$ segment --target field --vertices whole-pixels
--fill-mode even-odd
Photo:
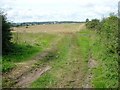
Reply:
[[[49,25],[45,24],[47,25],[38,25],[30,26],[30,28],[23,27],[15,28],[14,28],[13,32],[17,32],[15,31],[20,32],[34,33],[68,33],[66,32],[70,33],[68,32],[74,32],[72,33],[79,31],[79,29],[84,28],[84,24],[78,25],[80,24],[53,24]]]
[[[74,88],[80,88],[103,87],[101,88],[108,87],[106,83],[102,76],[104,76],[103,72],[99,72],[101,71],[105,68],[100,66],[104,63],[99,61],[97,55],[99,55],[98,50],[102,47],[100,54],[105,49],[104,47],[95,45],[94,44],[99,37],[97,36],[95,31],[93,31],[87,30],[84,23],[80,23],[82,24],[60,24],[42,25],[38,25],[25,27],[21,27],[13,28],[12,33],[13,37],[12,42],[16,44],[16,45],[13,50],[14,52],[10,53],[10,54],[3,57],[3,87],[21,87],[42,88]],[[116,87],[117,83],[114,86],[114,83],[108,82],[109,86],[112,87]],[[116,79],[111,79],[115,81],[116,83]],[[106,73],[110,73],[109,71]]]

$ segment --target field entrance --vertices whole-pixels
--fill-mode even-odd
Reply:
[[[89,51],[89,42],[88,40],[89,36],[84,30],[86,25],[82,24],[55,24],[51,25],[38,25],[34,26],[24,27],[13,28],[13,38],[12,42],[16,43],[19,46],[16,46],[17,50],[9,56],[5,56],[4,59],[10,59],[9,65],[11,65],[10,67],[10,71],[8,66],[8,70],[7,73],[5,68],[5,72],[3,76],[3,86],[6,87],[32,87],[36,88],[53,87],[60,88],[71,87],[84,87],[85,82],[86,74],[88,70]],[[8,63],[4,61],[4,69]]]

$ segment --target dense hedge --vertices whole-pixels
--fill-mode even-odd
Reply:
[[[104,68],[100,70],[102,71],[100,72],[105,72],[100,74],[94,78],[94,81],[99,83],[100,86],[101,84],[101,82],[99,80],[100,76],[101,78],[102,76],[101,81],[105,83],[102,84],[108,84],[104,87],[115,87],[119,85],[117,85],[118,79],[118,74],[120,63],[119,56],[120,46],[119,48],[120,35],[119,26],[120,28],[118,21],[119,23],[120,19],[117,16],[113,15],[108,16],[110,17],[105,18],[102,20],[101,21],[97,20],[94,19],[86,23],[86,27],[91,30],[95,30],[97,32],[97,36],[99,36],[99,40],[94,43],[95,46],[93,47],[100,47],[98,46],[102,47],[100,49],[101,52],[98,51],[97,53],[101,53],[97,55],[100,55],[98,59],[97,57],[98,61],[100,61],[102,63],[100,67],[96,68],[96,71],[99,71],[100,68]],[[119,62],[119,66],[118,64]]]
[[[110,16],[106,18],[105,18],[101,21],[97,19],[94,19],[86,23],[86,27],[89,29],[96,30],[99,34],[101,37],[102,42],[104,42],[107,48],[107,52],[112,53],[117,53],[118,51],[118,47],[119,49],[118,44],[118,36],[119,38],[118,31],[118,17],[114,15],[112,15]]]

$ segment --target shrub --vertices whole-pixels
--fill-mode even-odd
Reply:
[[[104,87],[102,88],[109,87],[117,87],[118,85],[118,62],[120,65],[120,60],[118,58],[118,53],[120,50],[119,46],[118,44],[120,39],[119,37],[120,33],[119,31],[118,24],[119,18],[113,14],[112,13],[109,17],[105,18],[100,22],[96,20],[93,20],[86,23],[87,28],[90,29],[94,30],[96,29],[98,33],[97,34],[99,38],[96,42],[95,40],[95,45],[92,50],[95,51],[95,47],[99,49],[99,52],[93,52],[94,54],[94,57],[96,57],[95,55],[100,55],[96,58],[98,61],[98,62],[100,61],[99,65],[101,65],[95,69],[94,72],[95,78],[94,76],[93,82],[94,86],[98,88],[99,87]],[[104,72],[104,75],[103,73],[99,73],[99,68],[100,70],[100,72]],[[96,53],[98,54],[95,54]]]
[[[87,22],[86,25],[86,26],[88,29],[92,29],[96,30],[100,29],[100,21],[97,19],[92,19],[92,20]]]
[[[105,44],[108,49],[108,52],[111,53],[117,53],[118,41],[117,42],[118,38],[118,17],[116,16],[111,16],[105,19],[105,20],[100,23],[102,23],[101,30],[100,35],[101,33],[101,37]],[[103,37],[105,38],[102,38]]]

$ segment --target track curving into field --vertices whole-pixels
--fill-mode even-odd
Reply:
[[[16,63],[17,67],[12,70],[12,71],[6,74],[5,74],[3,78],[8,81],[6,84],[7,87],[18,87],[22,88],[29,87],[43,87],[39,84],[43,83],[41,82],[36,81],[44,77],[44,74],[49,75],[50,73],[50,75],[54,73],[53,78],[57,79],[52,81],[55,83],[51,83],[47,82],[45,83],[45,87],[66,88],[66,87],[71,88],[78,88],[85,86],[83,87],[88,87],[86,83],[86,82],[88,79],[86,80],[89,76],[86,75],[88,71],[89,64],[86,62],[84,60],[81,53],[82,53],[81,50],[79,43],[81,43],[79,40],[79,31],[83,30],[85,28],[83,23],[82,25],[73,26],[70,30],[69,25],[59,25],[55,27],[54,24],[52,28],[53,30],[50,32],[51,29],[48,30],[47,33],[53,33],[58,35],[58,39],[57,37],[51,44],[50,47],[46,48],[43,52],[39,53],[34,57],[30,60],[18,63]],[[44,32],[41,30],[37,30],[37,33]],[[47,26],[40,26],[41,27],[46,30],[48,29],[45,29]],[[32,32],[32,31],[31,27],[29,31],[28,29],[28,32]],[[59,29],[58,31],[55,29]],[[36,27],[37,29],[39,26]],[[52,26],[48,26],[49,27],[51,27]],[[61,30],[59,28],[60,26]],[[41,62],[42,61],[44,62]]]

